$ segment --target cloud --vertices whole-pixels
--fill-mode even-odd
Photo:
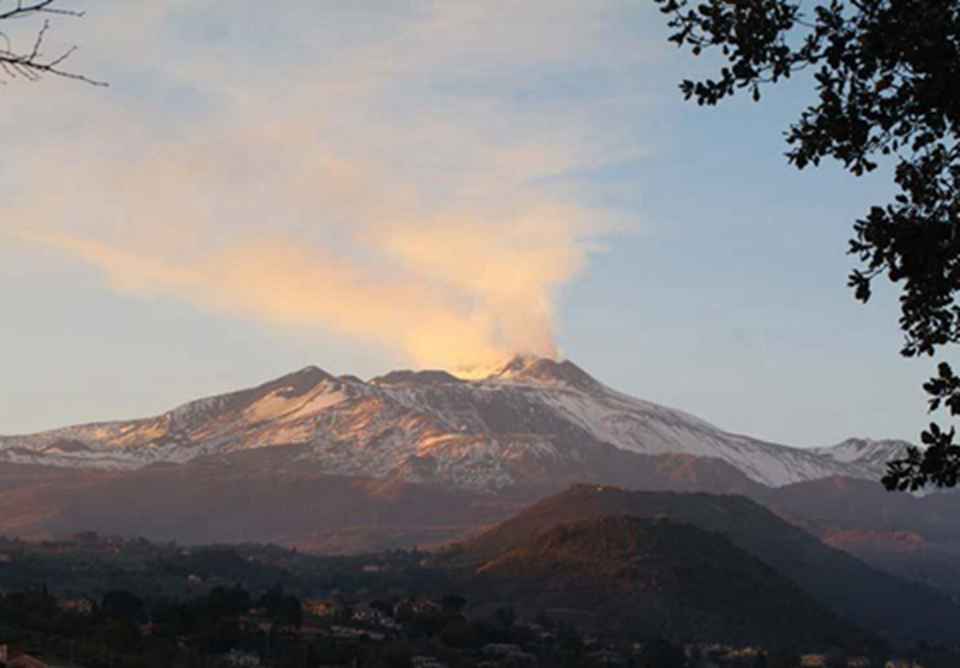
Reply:
[[[196,15],[182,2],[139,19],[151,24],[143,51],[156,55],[159,36],[170,41],[171,58],[148,75],[160,90],[203,90],[204,104],[186,111],[176,100],[146,108],[125,90],[95,95],[82,90],[68,119],[57,114],[58,91],[43,89],[38,106],[20,101],[0,131],[37,110],[43,120],[70,130],[13,144],[18,167],[8,178],[14,195],[0,206],[0,216],[15,223],[20,235],[100,268],[113,290],[144,297],[176,297],[208,310],[297,330],[330,332],[397,352],[415,365],[451,368],[488,364],[514,352],[556,354],[553,318],[560,289],[584,270],[597,238],[611,233],[611,218],[541,184],[549,177],[639,151],[635,144],[583,125],[581,108],[525,109],[494,70],[515,67],[520,70],[604,61],[610,54],[571,53],[571,44],[593,44],[611,18],[604,12],[561,2],[554,11],[582,14],[584,31],[570,18],[542,23],[539,11],[440,3],[372,20],[357,16],[342,24],[357,40],[337,36],[337,16],[309,31],[289,23],[262,28],[268,33],[290,31],[282,50],[241,49],[249,36],[231,13],[216,25],[211,3],[195,5]],[[494,88],[451,94],[457,84],[478,77],[494,76]],[[205,29],[184,36],[184,28],[210,24],[222,32],[205,47]],[[115,38],[104,41],[119,52],[132,47],[128,40]],[[317,16],[306,2],[293,14]],[[241,60],[226,66],[225,52]],[[339,46],[328,51],[326,35]]]
[[[97,242],[50,236],[33,239],[57,247],[105,270],[114,290],[141,296],[173,295],[214,310],[292,327],[322,327],[350,337],[400,350],[415,362],[455,366],[465,361],[494,360],[501,351],[495,347],[490,313],[475,310],[439,285],[412,280],[376,281],[355,266],[315,249],[307,250],[280,240],[231,247],[194,264],[179,264]]]
[[[552,326],[553,291],[583,265],[583,257],[576,247],[561,243],[545,249],[533,237],[522,240],[526,248],[511,245],[504,253],[504,239],[491,235],[491,227],[441,220],[437,239],[426,226],[421,233],[402,226],[392,228],[400,234],[371,239],[384,230],[368,231],[363,237],[375,243],[364,250],[381,253],[379,262],[360,262],[325,251],[322,247],[305,247],[277,238],[228,245],[221,250],[190,260],[160,257],[156,254],[68,236],[25,234],[27,239],[60,249],[102,269],[115,291],[142,296],[175,296],[209,309],[288,327],[324,329],[402,352],[413,364],[454,368],[491,364],[514,352],[555,355]],[[468,228],[448,244],[444,238],[462,225]],[[548,228],[554,219],[543,219]],[[538,224],[528,228],[539,233]]]
[[[134,158],[126,155],[82,161],[56,196],[20,198],[24,206],[15,218],[30,221],[20,236],[59,249],[101,269],[114,290],[143,297],[174,296],[210,310],[290,328],[325,330],[398,352],[415,365],[451,368],[489,364],[515,352],[555,354],[552,320],[557,290],[585,267],[591,228],[588,211],[519,189],[509,172],[501,181],[509,185],[501,202],[478,196],[463,202],[421,201],[419,186],[370,163],[344,160],[313,136],[313,121],[289,116],[273,124],[234,125],[188,142],[140,146]],[[29,166],[40,170],[65,149],[61,145],[48,154],[36,154]],[[91,155],[92,149],[67,149],[67,155]]]

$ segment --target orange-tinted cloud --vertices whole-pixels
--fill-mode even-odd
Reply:
[[[549,62],[570,58],[569,48],[527,40],[523,29],[494,49],[474,32],[502,31],[498,13],[464,6],[438,6],[379,40],[337,51],[336,67],[300,61],[277,67],[227,68],[217,53],[164,60],[165,73],[209,92],[213,108],[182,125],[144,122],[135,108],[112,104],[108,92],[93,98],[83,91],[69,130],[48,141],[36,135],[17,156],[16,197],[0,205],[3,219],[15,222],[23,235],[100,268],[113,290],[145,297],[174,296],[206,309],[300,330],[323,330],[399,352],[414,365],[452,367],[489,364],[515,352],[555,355],[554,317],[559,289],[585,268],[593,237],[607,231],[596,213],[534,185],[537,180],[612,156],[613,141],[600,145],[579,128],[580,119],[518,112],[501,99],[469,97],[422,107],[404,99],[404,110],[388,104],[386,95],[404,78],[416,86],[437,73],[438,64],[471,60]],[[56,105],[35,97],[45,125],[59,118]],[[523,12],[525,26],[540,25],[538,12]],[[162,27],[164,13],[147,18]],[[54,101],[59,92],[41,92]]]
[[[397,255],[390,270],[358,263],[317,248],[298,247],[280,238],[236,245],[197,260],[165,258],[96,241],[57,235],[33,235],[30,239],[60,249],[102,269],[115,291],[142,296],[175,296],[205,308],[281,326],[297,328],[320,328],[401,352],[415,365],[451,368],[492,364],[517,351],[554,355],[551,291],[562,277],[550,263],[558,260],[538,250],[527,255],[514,249],[507,258],[492,258],[489,267],[484,267],[483,256],[492,247],[447,245],[424,236],[415,256]],[[513,261],[524,268],[499,275],[498,270]],[[536,262],[545,262],[544,273],[553,277],[544,282],[536,270]],[[463,257],[462,268],[447,264],[447,258]],[[572,262],[564,271],[572,271],[578,263]]]

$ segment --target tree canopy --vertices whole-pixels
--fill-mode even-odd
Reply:
[[[960,308],[954,299],[960,286],[960,75],[960,0],[863,0],[807,2],[783,0],[653,0],[669,18],[670,40],[698,55],[709,50],[722,56],[718,76],[679,84],[686,99],[708,106],[743,91],[759,102],[764,89],[806,70],[814,92],[808,105],[786,132],[787,160],[800,170],[829,158],[839,161],[850,174],[857,177],[889,163],[897,191],[891,202],[877,202],[854,224],[849,252],[860,261],[848,278],[857,300],[868,302],[875,279],[883,277],[900,287],[900,327],[905,336],[901,354],[907,357],[943,355],[943,348],[960,341]],[[904,458],[890,462],[883,482],[890,490],[915,490],[927,485],[954,487],[960,478],[960,447],[955,442],[955,431],[932,423],[920,435],[925,448],[911,448]],[[931,412],[944,409],[952,416],[960,415],[960,380],[946,361],[939,363],[938,374],[923,385]]]

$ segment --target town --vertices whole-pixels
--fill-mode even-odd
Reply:
[[[351,557],[318,557],[270,546],[188,547],[85,533],[64,541],[32,543],[0,539],[0,580],[6,589],[0,597],[0,660],[11,668],[148,668],[164,666],[196,667],[401,666],[432,668],[467,666],[632,666],[658,668],[766,667],[771,668],[921,668],[956,665],[957,649],[919,647],[907,656],[888,654],[881,647],[868,654],[853,653],[842,647],[769,648],[758,646],[728,646],[721,643],[686,643],[662,637],[618,638],[583,632],[566,621],[568,610],[541,610],[531,619],[519,616],[512,606],[492,608],[474,604],[465,596],[446,589],[451,583],[428,567],[428,554],[412,550]],[[33,583],[20,592],[6,588],[11,581]]]

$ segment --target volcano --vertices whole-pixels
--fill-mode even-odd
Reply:
[[[519,355],[480,379],[464,379],[443,371],[399,370],[365,381],[350,375],[334,376],[313,365],[250,389],[192,401],[156,417],[74,426],[36,434],[0,437],[0,461],[48,466],[108,469],[137,469],[160,463],[183,463],[210,456],[284,445],[295,459],[330,474],[436,484],[475,492],[587,480],[632,485],[642,476],[647,456],[673,455],[675,464],[695,457],[710,460],[722,476],[742,477],[741,488],[754,483],[773,487],[834,476],[878,479],[878,462],[894,457],[907,445],[898,441],[871,442],[869,448],[852,448],[850,440],[834,448],[806,450],[731,433],[686,412],[628,396],[603,384],[572,362]]]

